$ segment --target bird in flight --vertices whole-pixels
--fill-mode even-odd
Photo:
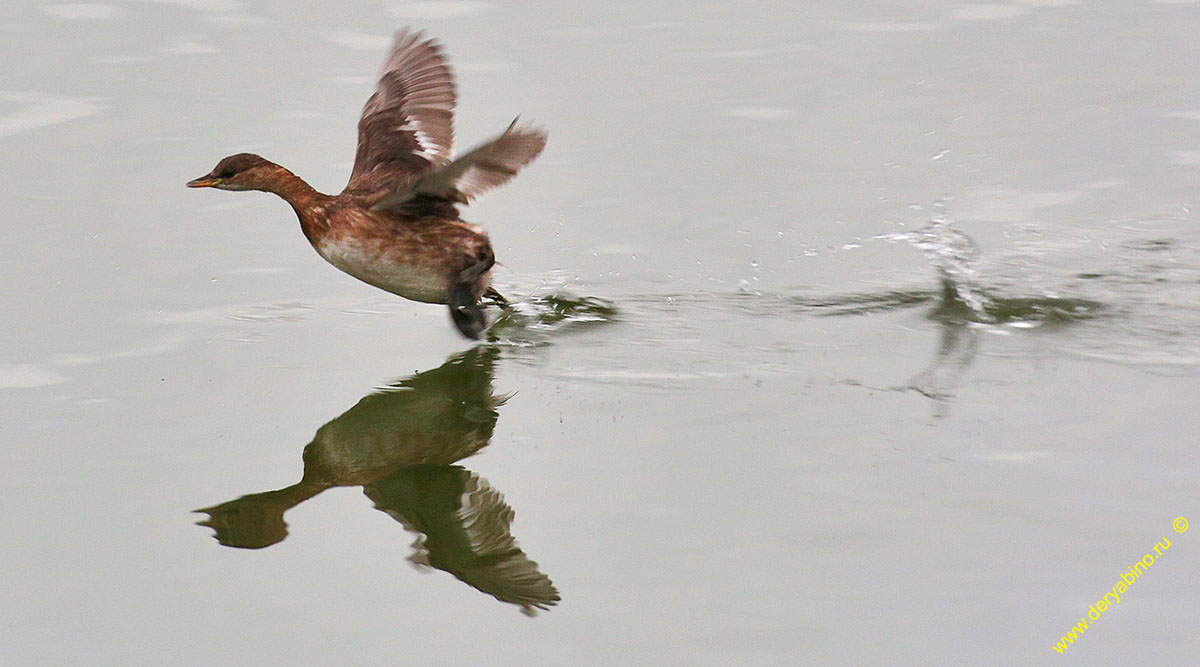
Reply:
[[[504,306],[504,297],[491,286],[490,273],[496,258],[485,230],[460,218],[458,208],[490,189],[506,183],[542,152],[548,135],[539,128],[512,123],[503,133],[455,158],[453,152],[453,122],[457,96],[452,69],[439,42],[407,29],[398,32],[374,93],[367,101],[359,121],[357,154],[349,182],[339,195],[322,194],[285,168],[254,154],[242,153],[223,158],[208,174],[187,183],[188,187],[267,191],[279,195],[294,208],[305,236],[321,256],[342,271],[383,290],[415,301],[448,305],[453,323],[467,338],[480,339],[488,323],[480,303],[485,299]]]

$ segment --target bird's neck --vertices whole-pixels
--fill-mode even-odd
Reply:
[[[278,195],[298,210],[303,207],[309,206],[324,196],[309,185],[302,179],[286,169],[277,165],[271,171],[269,180],[262,182],[258,189]]]
[[[305,235],[311,240],[326,226],[325,209],[332,197],[317,191],[299,177],[282,167],[278,167],[272,179],[260,189],[276,194],[289,203],[296,212]]]

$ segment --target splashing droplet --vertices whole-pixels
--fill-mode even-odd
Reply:
[[[979,255],[979,249],[973,239],[953,226],[953,220],[946,210],[946,203],[943,198],[935,202],[929,224],[915,231],[898,235],[923,251],[930,262],[939,273],[943,290],[943,299],[948,302],[957,301],[967,306],[977,321],[987,322],[993,320],[986,310],[985,297],[973,288],[976,277],[975,265]]]

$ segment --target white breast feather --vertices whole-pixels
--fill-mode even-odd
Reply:
[[[340,239],[321,241],[317,247],[318,253],[335,267],[369,284],[406,298],[429,303],[445,303],[447,299],[447,286],[438,274],[431,271],[423,271],[399,262],[389,260],[387,253],[383,252],[379,242]]]

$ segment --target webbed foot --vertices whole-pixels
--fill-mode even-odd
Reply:
[[[493,304],[503,308],[509,307],[510,303],[506,298],[493,287],[489,286],[484,293],[483,297],[492,301]]]

